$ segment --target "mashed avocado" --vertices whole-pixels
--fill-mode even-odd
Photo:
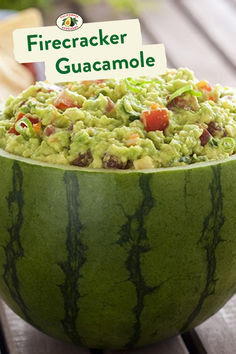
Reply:
[[[98,168],[141,169],[176,166],[189,164],[201,161],[224,159],[235,153],[236,149],[236,90],[218,85],[212,87],[204,80],[198,81],[190,70],[181,68],[168,70],[166,74],[155,78],[142,77],[135,79],[131,78],[118,80],[114,79],[76,82],[53,85],[46,82],[39,82],[30,87],[15,98],[10,96],[0,114],[0,147],[8,152],[25,157],[57,164],[69,164],[81,167]]]

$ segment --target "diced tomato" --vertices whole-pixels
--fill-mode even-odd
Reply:
[[[201,146],[205,146],[208,142],[211,137],[211,135],[208,130],[204,128],[202,135],[200,136]]]
[[[56,129],[55,128],[53,125],[49,125],[45,128],[44,133],[46,136],[50,136],[51,134],[55,133]]]
[[[90,85],[94,83],[96,81],[92,80],[84,80],[80,83],[87,85]]]
[[[40,127],[41,129],[41,124],[39,121],[39,119],[31,116],[31,115],[23,113],[24,112],[20,112],[17,117],[16,122],[23,118],[25,116],[30,120],[33,126],[33,128],[35,131],[36,133],[37,127],[36,128],[35,125],[37,126],[40,123]],[[21,135],[16,131],[15,127],[15,123],[10,130],[9,129],[8,133],[17,135]]]
[[[94,83],[99,84],[104,82],[106,80],[102,79],[99,79],[95,80],[86,80],[82,81],[82,84],[90,85]]]
[[[47,89],[47,93],[50,93],[56,91],[52,89]],[[40,92],[44,91],[43,90],[43,88],[39,88],[38,90],[37,88],[37,93]]]
[[[24,117],[25,115],[25,113],[21,112],[18,114],[18,116],[16,120],[17,121]]]
[[[26,114],[26,117],[30,120],[33,125],[36,124],[40,123],[39,122],[39,119],[31,116],[31,115]]]
[[[217,97],[213,95],[211,95],[207,98],[212,101],[217,102]]]
[[[183,109],[187,111],[197,111],[200,107],[198,101],[196,97],[191,95],[187,97],[185,97],[179,96],[175,98],[167,104],[167,108],[170,110],[174,111],[179,108]]]
[[[33,124],[33,129],[36,134],[38,134],[40,131],[42,126],[41,122],[40,122]]]
[[[107,96],[106,99],[107,97],[107,101],[106,112],[110,113],[108,112],[110,112],[114,109],[115,105],[114,102],[110,99],[111,98]]]
[[[26,100],[24,100],[20,103],[19,107],[22,107],[26,102]]]
[[[71,97],[65,92],[67,91],[62,91],[57,97],[54,103],[55,107],[61,110],[66,110],[68,108],[77,107],[81,108],[76,104],[75,104]]]
[[[197,87],[202,90],[205,90],[209,92],[212,91],[212,88],[208,82],[204,80],[202,80],[197,83]]]
[[[224,132],[223,130],[218,124],[213,121],[211,121],[208,125],[207,129],[210,134],[214,137],[218,136],[216,135],[221,135],[222,133],[222,137]]]
[[[169,119],[168,110],[165,108],[161,108],[159,109],[147,111],[142,112],[141,116],[141,120],[142,120],[144,125],[147,132],[151,131],[155,131],[158,130],[163,131],[168,127],[169,123]]]
[[[151,109],[154,110],[159,109],[157,108],[161,108],[164,106],[161,106],[161,105],[157,103],[153,103],[151,106]]]
[[[216,102],[217,102],[218,99],[216,93],[211,91],[213,91],[213,89],[209,84],[207,81],[203,80],[197,83],[197,87],[201,90],[202,90],[205,95],[206,99]]]
[[[11,134],[20,135],[15,129],[15,124],[9,129],[8,133]]]
[[[16,131],[15,127],[15,124],[9,129],[8,133],[10,134],[21,135]],[[17,120],[16,118],[16,122],[25,116],[25,113],[21,112],[18,114]]]

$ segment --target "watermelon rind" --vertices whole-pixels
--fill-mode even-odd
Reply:
[[[0,295],[15,312],[32,325],[51,336],[92,348],[120,349],[145,346],[186,331],[198,325],[219,310],[236,291],[236,186],[236,156],[223,161],[196,164],[182,167],[145,170],[95,170],[70,166],[52,165],[12,155],[0,150],[0,273]]]

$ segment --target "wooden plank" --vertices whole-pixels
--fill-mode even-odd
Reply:
[[[127,18],[127,19],[132,18],[132,14],[122,14],[122,15],[115,11],[109,6],[105,3],[99,3],[99,4],[91,6],[87,6],[83,8],[82,17],[83,17],[85,22],[93,22],[124,19]],[[160,43],[160,39],[159,41],[156,36],[154,38],[153,33],[153,32],[151,28],[145,24],[142,24],[142,18],[141,20],[141,26],[142,38],[143,44],[153,44]],[[173,59],[167,53],[167,57],[168,65],[171,66],[175,66]],[[156,11],[158,8],[158,6],[154,7],[149,6],[148,10],[147,8],[147,13],[151,13],[151,11]]]
[[[178,6],[178,1],[172,0],[159,0],[160,6],[155,12],[142,15],[142,19],[157,38],[157,40],[162,42],[165,44],[167,52],[174,61],[178,67],[182,66],[192,68],[194,71],[196,76],[200,78],[204,78],[214,83],[219,82],[226,85],[236,85],[236,78],[234,70],[230,67],[227,66],[224,60],[219,54],[213,45],[209,44],[209,42],[197,28],[193,26],[190,19],[188,19]],[[221,31],[225,31],[223,27]]]
[[[188,332],[181,335],[183,339],[185,344],[190,352],[190,353],[195,354],[207,354],[207,353],[203,345],[194,329],[193,329]]]
[[[225,0],[218,0],[217,5],[212,3],[216,0],[200,0],[206,8],[206,11],[202,11],[203,6],[199,6],[198,2],[191,2],[183,0],[190,10],[192,6],[196,7],[200,16],[201,11],[204,12],[204,16],[211,16],[206,29],[207,33],[203,33],[191,23],[191,19],[178,8],[179,1],[173,0],[158,0],[158,6],[154,7],[151,12],[148,10],[140,16],[141,26],[144,44],[151,43],[165,43],[169,66],[184,67],[188,66],[194,70],[196,75],[200,78],[205,78],[214,83],[220,82],[221,84],[236,86],[236,74],[233,67],[234,67],[236,47],[231,51],[234,41],[236,29],[234,18],[234,13],[230,10],[230,6],[224,5]],[[132,17],[131,15],[121,16],[114,12],[105,4],[100,4],[94,7],[87,7],[83,9],[86,21],[99,21],[115,19],[127,17]],[[218,49],[214,44],[218,37],[218,31],[221,38]],[[218,24],[219,20],[227,22],[220,25]],[[209,42],[209,35],[214,41]],[[230,66],[227,57],[232,64]],[[225,51],[225,57],[222,55]]]
[[[105,3],[100,3],[91,7],[92,6],[84,7],[83,10],[82,17],[84,18],[85,22],[94,22],[103,21],[118,20],[127,18],[128,19],[134,17],[130,14],[122,14],[122,15],[115,11],[109,6]],[[143,44],[153,44],[160,43],[160,40],[159,42],[155,36],[154,38],[152,31],[146,24],[142,24],[142,19],[140,19]],[[171,59],[167,52],[167,58],[168,66],[175,66],[175,65],[172,57]],[[156,10],[157,7],[152,8],[151,6],[147,10],[148,14],[152,10]]]
[[[228,5],[231,9],[234,14],[236,15],[236,0],[225,0],[228,4]]]
[[[229,5],[231,5],[234,10],[236,10],[236,0],[225,0],[227,1]]]
[[[234,68],[236,75],[236,63],[235,59],[236,55],[236,46],[232,44],[235,42],[236,34],[236,14],[230,7],[228,3],[224,0],[218,0],[216,5],[215,0],[201,0],[189,2],[188,0],[181,0],[180,2],[182,11],[187,11],[186,15],[191,17],[196,26],[198,26],[205,36],[216,48],[220,55],[226,58],[226,62]]]
[[[205,349],[208,354],[232,354],[236,352],[236,296],[234,296],[230,302],[226,306],[213,316],[195,329],[195,330]]]
[[[104,354],[188,354],[189,352],[186,347],[181,337],[177,335],[177,337],[172,338],[152,346],[147,347],[134,350],[113,351],[104,351]]]
[[[71,344],[59,341],[48,336],[40,332],[28,324],[10,310],[8,306],[0,299],[0,313],[1,327],[3,327],[6,344],[9,354],[88,354],[90,353],[88,349],[75,346]]]
[[[82,16],[85,22],[92,22],[109,21],[114,20],[127,19],[132,18],[132,15],[122,15],[115,11],[109,6],[105,3],[100,3],[96,5],[83,7],[82,12]],[[143,43],[150,43],[149,35],[144,31],[142,31]]]
[[[236,295],[234,295],[234,296],[220,311],[223,317],[227,324],[230,328],[234,334],[235,337],[236,335]]]

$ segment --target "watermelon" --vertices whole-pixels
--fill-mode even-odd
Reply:
[[[0,178],[1,182],[0,199],[0,294],[9,306],[27,322],[51,336],[88,347],[118,349],[145,346],[186,331],[199,324],[220,309],[236,290],[236,188],[234,182],[236,178],[236,156],[223,161],[196,164],[183,167],[149,170],[91,170],[70,166],[64,167],[17,157],[1,151],[0,156]]]

